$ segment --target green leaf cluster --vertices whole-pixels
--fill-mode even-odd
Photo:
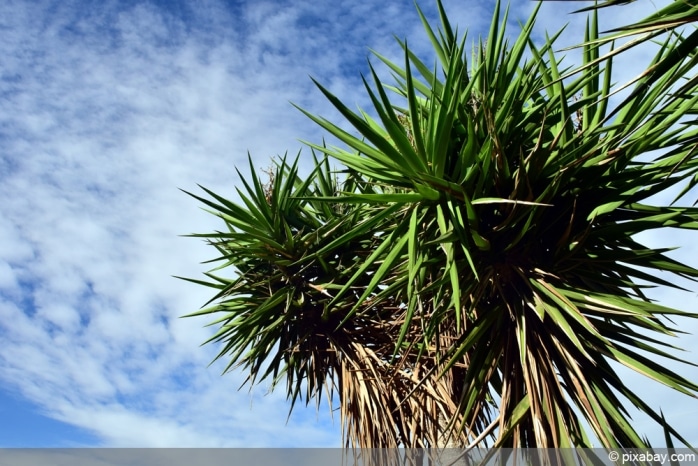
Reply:
[[[554,46],[559,32],[539,43],[531,39],[537,8],[514,40],[506,39],[507,12],[496,6],[488,37],[469,54],[465,36],[460,38],[437,1],[442,26],[435,30],[417,9],[439,62],[433,67],[424,62],[401,40],[405,62],[395,64],[376,52],[376,57],[392,72],[394,83],[382,83],[373,67],[364,82],[373,109],[353,111],[318,82],[319,89],[353,128],[351,132],[324,118],[302,111],[343,144],[342,148],[310,143],[314,162],[310,176],[299,175],[299,158],[281,158],[265,182],[252,165],[236,203],[205,189],[206,197],[192,194],[225,223],[225,231],[195,235],[206,239],[219,251],[221,266],[207,274],[209,281],[191,280],[218,290],[206,308],[192,315],[213,314],[218,331],[210,340],[223,346],[219,355],[247,370],[251,383],[267,378],[285,383],[291,403],[328,400],[339,405],[347,445],[374,447],[482,446],[560,448],[575,446],[645,447],[649,444],[635,429],[626,408],[631,404],[666,427],[668,435],[684,439],[620,379],[613,365],[617,362],[681,393],[695,397],[698,385],[667,369],[657,358],[677,359],[665,338],[680,332],[668,318],[696,316],[655,303],[644,294],[648,286],[677,287],[658,272],[695,280],[698,270],[636,240],[639,233],[667,228],[698,229],[698,208],[676,205],[698,182],[696,111],[698,98],[693,74],[697,59],[691,37],[672,35],[658,46],[647,70],[620,104],[612,104],[612,53],[602,55],[595,12],[586,24],[581,67],[565,69]],[[671,205],[656,205],[656,195],[678,187],[680,194]],[[234,269],[234,279],[218,276],[219,269]],[[343,168],[333,172],[329,159],[340,162]]]

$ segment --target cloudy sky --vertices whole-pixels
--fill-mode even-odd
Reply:
[[[324,134],[288,102],[332,118],[336,115],[308,78],[313,76],[346,102],[366,105],[359,74],[367,72],[369,47],[399,60],[394,33],[428,58],[428,46],[411,0],[284,0],[20,1],[0,1],[0,427],[0,447],[47,447],[98,446],[129,447],[327,447],[340,445],[339,423],[323,410],[297,408],[287,422],[288,406],[281,391],[269,394],[266,385],[238,391],[245,374],[234,373],[221,377],[222,364],[208,365],[218,348],[198,346],[210,335],[206,318],[179,319],[200,307],[211,295],[206,289],[174,279],[173,275],[197,277],[207,268],[199,263],[214,256],[202,242],[178,235],[215,229],[218,224],[177,188],[195,191],[198,183],[232,198],[236,182],[234,166],[244,167],[248,150],[259,170],[267,167],[271,156],[300,150],[299,138],[319,142]],[[644,383],[639,376],[626,375],[642,394],[698,444],[695,424],[698,402]],[[493,7],[492,0],[443,0],[455,24],[475,38],[488,25]],[[565,14],[580,2],[544,4],[538,26],[554,31],[569,21],[567,43],[581,40],[582,17]],[[617,80],[639,71],[648,54],[636,50],[626,61]],[[662,0],[644,1],[623,13],[623,20],[640,17],[662,5]],[[697,295],[658,292],[656,297],[689,310]],[[646,239],[666,245],[687,244],[683,259],[696,252],[687,236],[673,235]],[[511,25],[526,19],[533,2],[512,0]],[[658,430],[639,417],[638,428],[652,439],[661,439]],[[688,335],[677,343],[694,351],[685,356],[696,362],[698,347]],[[604,13],[602,27],[611,27],[620,15],[614,10]],[[434,19],[434,2],[424,0],[421,7]],[[696,368],[684,367],[681,372],[698,380]],[[680,323],[688,330],[698,331],[696,323]]]

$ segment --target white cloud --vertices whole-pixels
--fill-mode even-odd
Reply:
[[[149,3],[91,2],[31,3],[11,0],[0,5],[0,49],[3,59],[0,94],[0,330],[4,346],[0,356],[0,380],[42,408],[47,415],[93,432],[105,446],[339,446],[339,422],[331,426],[324,411],[317,422],[313,409],[298,411],[285,426],[287,407],[282,392],[266,395],[263,387],[237,392],[244,377],[237,372],[221,378],[222,363],[206,368],[217,348],[198,346],[210,333],[206,318],[181,320],[177,317],[195,310],[209,298],[207,291],[174,279],[170,275],[198,276],[205,267],[195,265],[213,254],[201,243],[178,235],[215,228],[217,223],[177,188],[196,190],[196,182],[233,196],[236,164],[246,171],[245,156],[249,149],[257,168],[267,167],[270,156],[301,148],[297,138],[319,140],[322,133],[287,102],[292,101],[326,116],[336,115],[307,77],[310,73],[349,103],[367,104],[358,74],[367,71],[368,46],[399,62],[403,58],[391,35],[405,38],[419,50],[428,50],[412,2],[344,2],[334,6],[320,2],[249,2],[234,6],[210,0],[173,12]],[[489,18],[487,2],[464,10],[461,2],[444,2],[464,29],[469,23],[472,36]],[[422,6],[433,17],[433,4]]]

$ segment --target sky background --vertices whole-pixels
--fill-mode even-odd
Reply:
[[[271,156],[301,150],[299,139],[320,142],[324,133],[288,102],[338,121],[337,115],[308,78],[313,76],[345,102],[369,107],[360,80],[372,48],[398,61],[403,60],[392,34],[406,39],[420,55],[430,60],[428,43],[411,0],[177,1],[4,1],[0,3],[0,447],[332,447],[341,445],[339,422],[331,419],[327,406],[297,407],[287,422],[288,407],[282,390],[269,394],[267,384],[237,391],[246,376],[238,371],[221,377],[223,362],[208,366],[218,349],[215,345],[199,346],[213,331],[204,327],[209,318],[178,318],[196,310],[212,296],[208,290],[171,277],[175,275],[199,278],[216,252],[198,240],[178,235],[215,230],[220,225],[178,188],[197,192],[197,183],[232,198],[237,182],[235,165],[245,170],[248,150],[259,170],[269,167]],[[694,443],[698,443],[698,402],[626,373],[625,379]],[[489,0],[443,0],[453,22],[473,38],[485,33],[495,3]],[[570,23],[561,45],[581,42],[584,17],[567,15],[579,2],[545,3],[539,17],[537,36]],[[643,0],[629,8],[605,10],[601,28],[644,16],[667,2]],[[673,232],[644,237],[651,244],[686,247],[676,256],[696,265],[695,239]],[[632,78],[650,57],[646,49],[627,54],[615,80]],[[693,311],[697,294],[659,291],[653,295],[665,303]],[[513,0],[511,11],[512,32],[527,18],[534,2]],[[638,430],[661,444],[661,431],[641,417],[636,418]],[[696,338],[688,334],[675,342],[691,351],[684,356],[698,363]],[[421,6],[430,18],[435,18],[435,2],[424,0]],[[680,372],[697,381],[696,367],[684,366]],[[696,322],[678,322],[681,329],[698,332]],[[569,52],[571,66],[577,53]]]

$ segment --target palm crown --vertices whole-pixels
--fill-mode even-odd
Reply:
[[[219,355],[246,369],[251,384],[268,377],[286,384],[292,409],[297,400],[321,402],[323,393],[339,405],[347,445],[375,447],[456,445],[460,446],[543,447],[592,446],[595,437],[605,447],[648,445],[632,425],[624,405],[631,404],[666,426],[667,433],[682,439],[658,414],[621,381],[613,366],[614,361],[692,397],[698,386],[654,361],[655,356],[674,358],[656,336],[675,334],[666,317],[692,315],[657,304],[642,294],[647,285],[673,286],[652,271],[659,270],[694,279],[698,271],[636,240],[636,234],[665,227],[697,229],[698,209],[650,203],[650,197],[679,185],[684,195],[698,179],[695,151],[698,132],[686,119],[696,112],[696,79],[683,81],[698,60],[683,37],[673,36],[660,45],[648,68],[672,58],[662,73],[643,76],[622,104],[610,105],[612,58],[601,59],[595,15],[588,22],[580,69],[563,69],[553,47],[557,34],[537,46],[531,38],[535,12],[512,43],[505,37],[506,16],[497,5],[488,37],[467,60],[466,39],[457,37],[439,1],[441,27],[435,31],[419,11],[439,62],[437,68],[427,65],[403,42],[405,61],[398,65],[377,54],[397,79],[391,86],[381,82],[374,70],[365,82],[373,110],[354,112],[318,83],[320,89],[356,131],[349,132],[323,118],[304,112],[345,145],[341,148],[310,143],[315,167],[309,176],[299,175],[299,158],[281,157],[269,181],[257,175],[251,162],[236,203],[204,188],[207,196],[196,196],[227,226],[223,231],[194,235],[208,240],[220,253],[221,266],[207,274],[209,280],[188,279],[218,290],[207,307],[191,315],[216,314],[218,330],[209,341],[223,344]],[[216,270],[231,267],[236,274],[224,278]],[[332,170],[329,157],[343,164],[339,171]]]

